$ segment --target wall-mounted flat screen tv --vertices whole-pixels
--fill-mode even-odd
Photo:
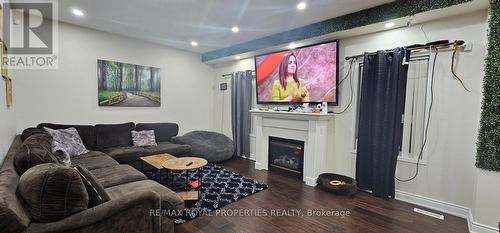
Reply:
[[[337,88],[338,80],[338,40],[318,44],[256,56],[255,61],[257,101],[260,104],[301,103],[312,103],[327,102],[333,105],[338,105],[338,92]]]

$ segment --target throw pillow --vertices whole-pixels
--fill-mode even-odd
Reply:
[[[142,131],[131,131],[133,142],[134,146],[156,146],[157,144],[155,139],[155,135],[154,130],[144,130]]]
[[[23,142],[31,136],[37,134],[47,134],[48,136],[47,132],[42,129],[34,128],[28,128],[24,130],[23,131],[21,135],[21,141]]]
[[[74,169],[60,164],[50,163],[38,165],[29,169],[20,177],[18,187],[19,194],[21,195],[32,218],[36,221],[44,223],[54,222],[73,214],[87,209],[89,200],[87,192],[80,176]]]
[[[104,189],[104,187],[98,182],[96,177],[85,168],[78,165],[72,167],[78,172],[81,177],[86,189],[89,196],[89,207],[93,207],[101,204],[110,200],[109,196]]]
[[[45,163],[58,163],[58,161],[51,152],[51,135],[45,134],[36,134],[32,135],[26,139],[18,149],[14,157],[14,165],[16,170],[19,175],[21,175],[27,170],[37,165]]]
[[[74,128],[60,129],[56,130],[45,127],[44,130],[48,132],[53,138],[51,146],[52,147],[52,151],[59,160],[64,164],[68,166],[71,165],[70,157],[79,155],[90,152],[85,148],[77,130]]]

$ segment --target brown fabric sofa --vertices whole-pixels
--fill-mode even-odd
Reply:
[[[104,187],[111,200],[104,203],[82,211],[55,222],[45,223],[36,222],[32,220],[23,200],[17,190],[20,177],[16,170],[14,159],[22,143],[20,135],[16,137],[0,168],[0,232],[173,232],[174,221],[166,216],[154,216],[152,211],[160,209],[175,210],[184,208],[184,201],[174,192],[157,182],[150,180],[141,172],[129,165],[119,163],[116,158],[123,156],[118,153],[113,157],[105,153],[96,150],[98,144],[93,141],[92,134],[98,137],[91,127],[83,126],[85,133],[80,133],[86,147],[93,150],[86,154],[72,158],[72,164],[81,166],[86,168],[96,177],[98,182]],[[128,162],[137,162],[140,156],[146,155],[152,152],[130,154]],[[27,134],[23,136],[28,138],[34,135]],[[59,127],[63,126],[54,124],[50,126]],[[161,152],[168,152],[166,149]],[[142,148],[147,152],[147,148]]]

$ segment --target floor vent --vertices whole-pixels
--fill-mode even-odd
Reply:
[[[436,218],[442,220],[444,220],[444,215],[435,213],[421,209],[418,208],[414,208],[414,212],[415,212],[425,215]]]

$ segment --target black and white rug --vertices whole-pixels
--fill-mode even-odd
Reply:
[[[225,169],[219,166],[210,163],[203,168],[203,174],[202,191],[200,200],[194,203],[187,203],[186,208],[181,215],[174,222],[177,224],[181,224],[203,215],[209,215],[212,211],[261,191],[267,188],[267,185],[258,182],[253,179]],[[185,184],[185,171],[181,172],[176,172],[174,175],[174,184]],[[148,177],[150,179],[158,181],[160,173],[159,171],[150,171],[145,173]],[[197,179],[198,172],[191,171],[189,175],[191,181]],[[167,181],[166,172],[163,172],[162,181]]]

